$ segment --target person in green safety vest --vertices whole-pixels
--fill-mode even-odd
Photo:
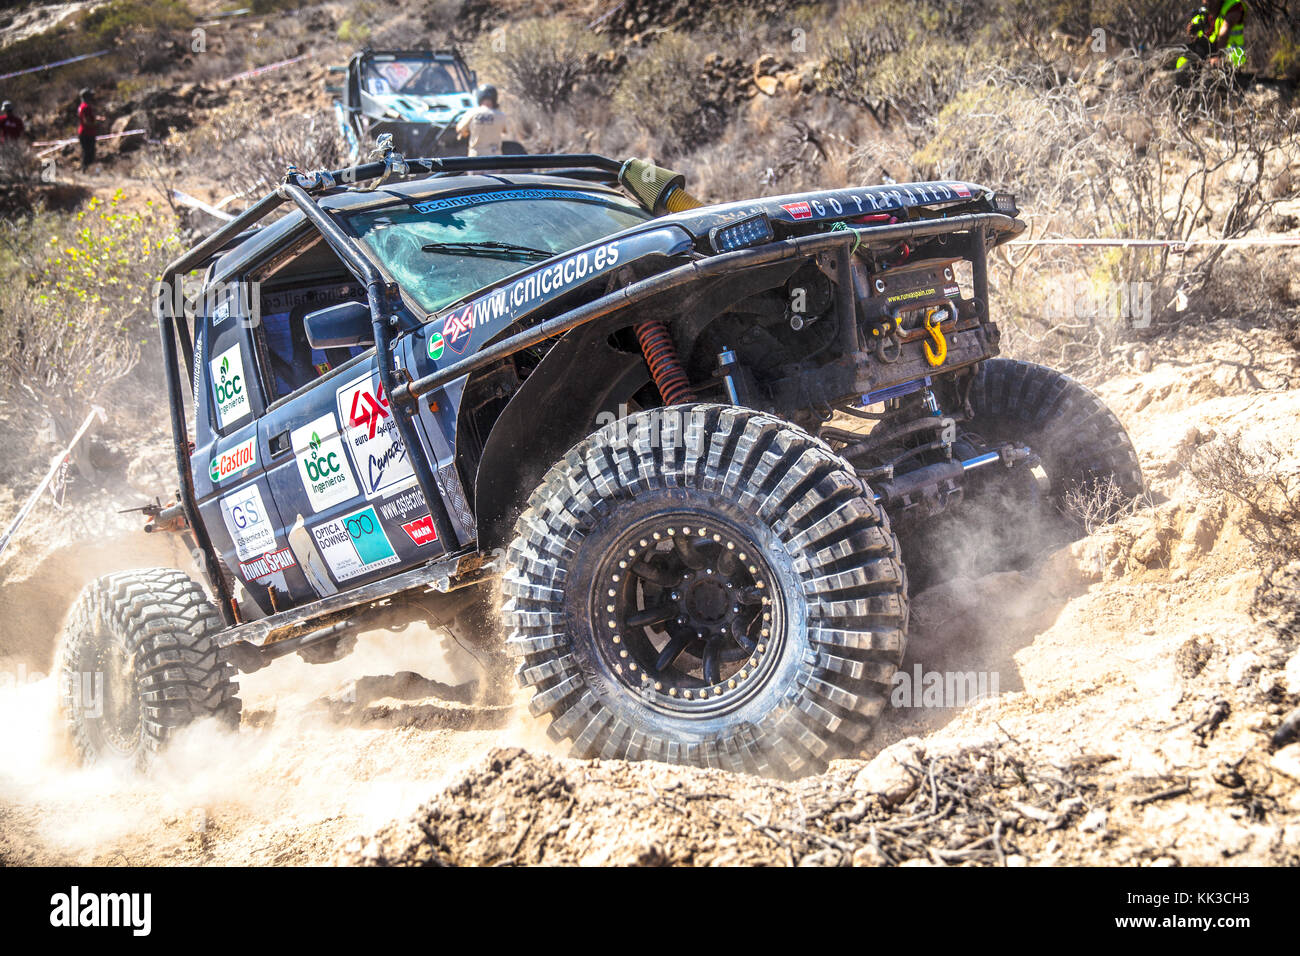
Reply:
[[[1197,14],[1192,17],[1187,26],[1189,52],[1213,64],[1218,62],[1220,54],[1226,54],[1229,63],[1235,68],[1243,67],[1245,61],[1244,34],[1246,7],[1244,0],[1222,0],[1217,14],[1211,22],[1206,6],[1201,6]],[[1191,61],[1186,54],[1177,58],[1176,67],[1182,70]]]

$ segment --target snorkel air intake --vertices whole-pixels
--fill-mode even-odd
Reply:
[[[684,175],[657,166],[648,160],[632,158],[626,161],[619,173],[619,181],[637,200],[647,210],[657,215],[678,212],[706,205],[684,190],[685,180]]]

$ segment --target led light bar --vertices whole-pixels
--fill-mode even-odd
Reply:
[[[774,232],[770,221],[765,213],[759,213],[753,216],[728,225],[715,227],[709,231],[709,240],[714,250],[719,253],[729,252],[769,242],[774,239]]]

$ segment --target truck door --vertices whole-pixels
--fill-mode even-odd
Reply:
[[[276,530],[281,526],[268,480],[266,447],[259,438],[258,421],[265,409],[265,396],[260,386],[248,305],[248,287],[240,281],[210,289],[197,324],[195,340],[195,447],[190,463],[200,515],[231,583],[238,583],[255,608],[241,600],[242,616],[258,616],[284,609],[306,585],[283,536]]]
[[[288,542],[303,573],[303,587],[293,597],[300,603],[382,578],[435,558],[445,550],[435,532],[389,402],[380,384],[375,351],[370,349],[335,366],[326,361],[312,366],[317,377],[274,401],[258,425],[260,440],[267,449],[267,471],[280,523],[276,536]],[[297,331],[309,311],[332,303],[315,301],[310,307],[292,305],[284,316],[290,327],[289,339],[304,339]],[[270,336],[281,319],[276,292],[263,294],[263,324]]]

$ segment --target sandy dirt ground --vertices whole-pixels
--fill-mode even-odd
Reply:
[[[1149,506],[1019,570],[981,573],[979,563],[915,596],[912,640],[904,672],[971,672],[997,682],[963,705],[893,707],[862,755],[798,782],[779,782],[715,771],[564,758],[522,708],[477,706],[433,694],[474,677],[475,661],[442,634],[415,629],[366,635],[350,658],[314,667],[291,657],[241,679],[244,719],[237,735],[198,725],[183,736],[147,778],[116,767],[73,767],[56,718],[49,669],[61,615],[83,582],[113,567],[165,562],[164,544],[106,528],[94,547],[73,539],[41,553],[30,543],[0,583],[0,656],[9,677],[0,694],[0,860],[6,863],[201,864],[686,864],[917,865],[1114,863],[1154,865],[1300,863],[1300,743],[1274,748],[1269,738],[1300,700],[1296,635],[1257,620],[1250,608],[1260,576],[1232,509],[1202,494],[1182,464],[1191,452],[1234,435],[1276,442],[1294,456],[1300,401],[1293,351],[1253,331],[1181,355],[1134,356],[1134,368],[1097,385],[1133,435],[1151,491]]]

